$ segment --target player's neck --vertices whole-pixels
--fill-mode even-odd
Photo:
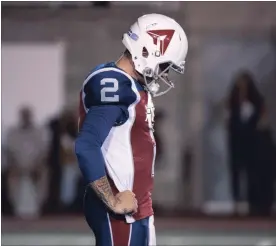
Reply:
[[[121,56],[123,57],[120,57],[118,61],[116,62],[116,66],[124,71],[128,74],[135,79],[137,79],[137,76],[134,71],[132,61],[126,57],[125,56]]]

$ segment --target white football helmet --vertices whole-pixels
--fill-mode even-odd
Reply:
[[[174,83],[168,79],[168,73],[171,69],[179,73],[184,73],[184,66],[188,48],[188,43],[186,35],[181,26],[173,19],[164,15],[158,14],[149,14],[140,17],[131,27],[129,31],[123,35],[123,39],[122,41],[127,50],[131,53],[136,71],[144,77],[145,84],[153,96],[159,96],[164,94],[174,87]],[[163,81],[166,85],[166,87],[163,91],[159,92],[160,86],[159,81]]]

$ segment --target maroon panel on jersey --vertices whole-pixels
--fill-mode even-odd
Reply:
[[[147,113],[148,95],[146,91],[141,91],[140,94],[141,98],[140,102],[136,106],[136,116],[134,124],[131,131],[131,142],[133,155],[134,165],[134,180],[133,191],[136,195],[138,202],[138,212],[134,216],[135,219],[141,219],[149,216],[153,214],[151,194],[153,187],[152,167],[153,163],[155,142],[150,133],[149,125],[147,121],[146,122]]]

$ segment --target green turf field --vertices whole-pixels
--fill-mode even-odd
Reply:
[[[199,232],[195,231],[188,232],[174,231],[173,232],[167,231],[157,232],[157,241],[158,245],[179,245],[196,246],[194,245],[203,246],[223,246],[230,245],[237,246],[235,245],[244,246],[252,246],[256,245],[263,246],[269,246],[276,245],[276,235],[272,232],[253,233],[241,232],[232,233],[216,232],[208,233],[203,231]],[[73,246],[95,245],[93,236],[88,234],[64,233],[57,233],[29,234],[6,233],[2,234],[2,245],[28,245],[37,246],[41,245],[50,246],[75,245]]]

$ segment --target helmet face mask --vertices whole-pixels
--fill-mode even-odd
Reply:
[[[144,81],[147,88],[151,94],[155,97],[160,96],[165,94],[169,91],[174,88],[174,82],[169,78],[169,74],[171,71],[174,72],[182,74],[184,73],[184,63],[179,65],[181,66],[176,66],[175,64],[168,62],[164,62],[166,63],[159,64],[156,68],[154,72],[152,72],[152,70],[148,68],[143,74]],[[164,87],[162,91],[160,91],[161,84]],[[147,76],[150,74],[153,74],[152,77]]]
[[[172,19],[166,16],[158,14],[150,14],[141,17],[132,25],[130,31],[123,36],[123,43],[127,49],[131,54],[135,69],[139,75],[143,78],[145,85],[153,96],[158,96],[163,95],[173,88],[174,88],[174,83],[169,78],[169,74],[172,71],[182,74],[184,73],[184,68],[185,60],[188,48],[188,43],[186,35],[184,31],[180,25]]]

